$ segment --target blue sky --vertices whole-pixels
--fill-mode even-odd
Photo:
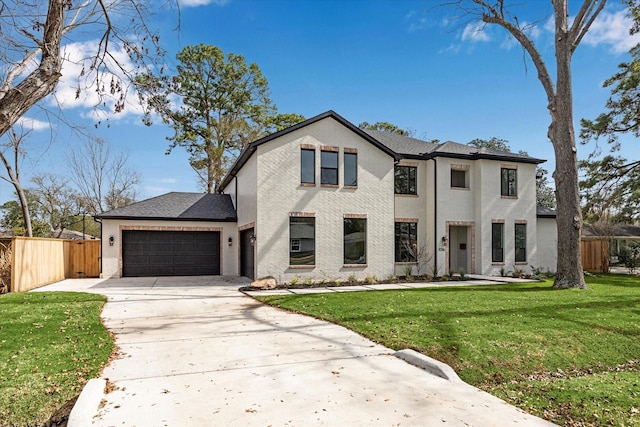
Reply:
[[[310,117],[332,109],[353,123],[387,121],[415,131],[416,136],[466,143],[475,138],[499,137],[508,140],[514,151],[525,150],[532,156],[550,160],[542,166],[554,171],[553,149],[546,136],[549,122],[546,97],[530,61],[523,61],[523,52],[501,28],[494,26],[480,27],[469,17],[457,18],[457,11],[450,8],[433,8],[434,1],[404,0],[255,0],[181,0],[181,32],[176,34],[176,12],[159,12],[150,23],[160,30],[162,43],[169,53],[167,62],[175,66],[175,53],[185,45],[202,43],[216,45],[224,51],[243,55],[248,62],[256,62],[268,80],[272,99],[282,113],[294,112]],[[84,103],[73,99],[73,84],[63,79],[56,94],[56,102],[61,104],[67,120],[87,126],[93,134],[110,142],[115,148],[129,150],[131,166],[142,175],[140,198],[147,198],[170,191],[199,191],[197,179],[188,164],[186,155],[180,148],[165,156],[171,129],[159,122],[150,127],[142,126],[138,108],[132,104],[123,112],[94,129],[88,98]],[[629,21],[618,1],[612,0],[574,56],[574,112],[576,123],[583,117],[592,118],[601,112],[609,91],[601,87],[602,82],[616,71],[617,64],[628,59],[628,49],[640,40],[628,36]],[[29,142],[29,154],[23,165],[23,180],[27,181],[32,174],[43,172],[67,174],[63,154],[77,145],[79,137],[60,123],[49,129],[41,112],[33,110],[27,115],[41,124]],[[521,21],[535,23],[531,35],[553,73],[553,45],[550,1],[531,0],[517,12]],[[623,138],[622,155],[635,159],[640,158],[640,146],[632,138]],[[13,188],[3,181],[0,185],[0,202],[13,198]],[[594,149],[592,145],[579,147],[579,157],[584,158]],[[75,73],[69,64],[64,73],[68,79]],[[82,47],[68,45],[69,52]]]

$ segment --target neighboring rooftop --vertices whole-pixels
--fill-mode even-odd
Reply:
[[[556,210],[538,205],[536,207],[536,213],[537,217],[544,218],[555,218],[557,217]]]
[[[622,224],[608,225],[604,226],[599,224],[585,224],[582,229],[582,237],[617,237],[640,238],[640,226],[629,224]]]
[[[231,199],[229,195],[219,194],[172,192],[94,216],[100,219],[139,219],[162,220],[166,219],[177,220],[199,220],[229,222],[237,221],[237,215]]]

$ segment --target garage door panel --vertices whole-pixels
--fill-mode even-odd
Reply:
[[[159,276],[214,275],[220,274],[220,232],[166,231],[127,230],[123,232],[123,250],[122,254],[123,266],[123,276]]]

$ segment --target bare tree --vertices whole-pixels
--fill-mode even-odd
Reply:
[[[100,213],[130,204],[136,200],[137,194],[137,187],[140,182],[140,178],[138,174],[127,166],[128,152],[112,152],[111,146],[106,141],[99,139],[88,139],[83,142],[81,147],[70,151],[68,155],[68,164],[71,171],[71,178],[80,192],[81,202],[87,213]]]
[[[159,37],[145,24],[150,14],[144,0],[83,0],[78,2],[69,0],[50,0],[46,2],[36,2],[25,0],[0,0],[0,97],[0,137],[6,133],[28,110],[54,91],[61,76],[63,61],[62,40],[72,41],[74,34],[93,32],[100,35],[100,39],[86,59],[82,61],[78,79],[77,97],[86,89],[91,88],[101,102],[106,95],[112,98],[115,112],[123,111],[130,71],[114,51],[118,49],[125,51],[134,66],[143,67],[163,55],[159,45]],[[154,1],[153,7],[158,8]]]
[[[40,212],[43,220],[47,222],[54,237],[59,238],[62,233],[71,223],[75,221],[75,217],[78,213],[79,196],[68,184],[68,180],[49,173],[45,173],[34,176],[31,181],[37,186],[30,191],[37,197],[37,202],[40,208]]]
[[[551,121],[548,131],[548,136],[554,148],[556,163],[556,169],[553,175],[555,180],[557,199],[558,257],[554,288],[585,288],[581,257],[580,241],[582,222],[578,181],[577,152],[574,129],[571,61],[574,52],[605,5],[607,0],[584,0],[573,20],[569,19],[568,0],[551,0],[555,22],[555,64],[556,76],[554,81],[542,56],[532,39],[527,34],[532,25],[518,20],[517,16],[505,4],[505,0],[458,0],[450,3],[454,3],[466,12],[479,17],[483,23],[497,25],[505,29],[518,42],[534,64],[538,78],[546,94]]]
[[[33,237],[33,232],[30,212],[25,191],[20,182],[20,172],[19,161],[22,156],[21,145],[26,137],[32,131],[25,131],[22,127],[19,134],[14,127],[11,131],[8,136],[9,138],[8,142],[2,146],[0,153],[0,157],[6,169],[8,177],[0,177],[13,185],[19,200],[21,206],[22,214],[25,226],[25,235],[28,237]],[[4,151],[11,151],[8,158]],[[13,160],[13,166],[10,160],[12,156]]]

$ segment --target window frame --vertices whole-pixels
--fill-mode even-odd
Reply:
[[[463,169],[458,169],[452,168],[450,174],[450,184],[451,188],[460,189],[468,189],[467,170]],[[462,185],[453,185],[458,183],[459,180],[460,182],[459,176],[458,179],[454,180],[454,174],[462,174]]]
[[[339,186],[339,152],[334,150],[321,149],[321,157],[320,161],[321,165],[320,170],[321,179],[320,181],[321,185],[328,186]],[[330,171],[335,171],[335,182],[331,182],[325,181],[325,173]],[[325,158],[330,155],[333,157],[335,156],[335,167],[331,166],[332,167],[326,166]]]
[[[344,176],[343,178],[344,182],[343,183],[345,187],[358,187],[358,156],[357,152],[347,151],[343,152],[343,172]],[[350,182],[348,182],[348,175],[353,175],[353,180]],[[353,158],[353,165],[349,162],[347,162],[347,158]],[[353,169],[351,172],[351,167]]]
[[[295,267],[309,267],[311,268],[315,266],[316,258],[316,224],[315,217],[311,216],[289,216],[289,265]],[[312,248],[311,250],[303,250],[303,240],[305,237],[298,235],[294,235],[293,230],[293,226],[297,224],[302,225],[310,225],[313,227]],[[309,257],[309,255],[300,256],[296,254],[304,254],[306,253],[310,253],[310,258],[308,262],[303,262],[305,257]],[[296,240],[299,242],[297,251],[293,251],[293,244]]]
[[[404,195],[417,195],[417,166],[405,165],[395,165],[394,170],[394,193]],[[406,177],[399,177],[401,170],[406,170]],[[406,183],[400,183],[399,180],[400,179],[406,180]]]
[[[417,261],[415,256],[410,253],[408,249],[404,248],[402,239],[403,235],[408,236],[408,244],[417,246],[417,239],[418,231],[417,227],[418,223],[414,222],[396,221],[394,225],[394,262],[399,263],[416,263]],[[403,228],[407,228],[406,232],[403,233]]]
[[[504,263],[504,251],[505,227],[503,222],[492,222],[492,228],[491,233],[492,263]],[[499,229],[499,235],[496,233]]]
[[[316,162],[315,160],[316,150],[312,148],[301,147],[301,152],[300,171],[301,169],[300,180],[301,184],[304,185],[315,186],[316,182]],[[311,174],[312,180],[310,181],[305,181],[305,169],[306,171],[305,165],[305,152],[309,152],[312,156],[312,176]],[[306,158],[307,162],[310,160]],[[309,165],[306,166],[308,168]]]
[[[501,197],[517,197],[518,191],[517,168],[509,167],[501,167],[500,175],[501,187]]]
[[[343,264],[346,265],[362,266],[367,264],[367,217],[353,217],[345,216],[343,219]],[[356,259],[352,257],[348,258],[347,253],[352,245],[361,245],[362,252],[359,251],[359,257]],[[347,237],[355,233],[363,233],[363,239],[348,243],[347,241]],[[352,232],[347,235],[347,231],[350,231],[354,229],[361,230]],[[348,223],[354,223],[349,226]],[[355,224],[359,222],[359,226]],[[349,229],[352,226],[355,228]]]
[[[527,263],[527,223],[515,223],[514,226],[514,263]]]

